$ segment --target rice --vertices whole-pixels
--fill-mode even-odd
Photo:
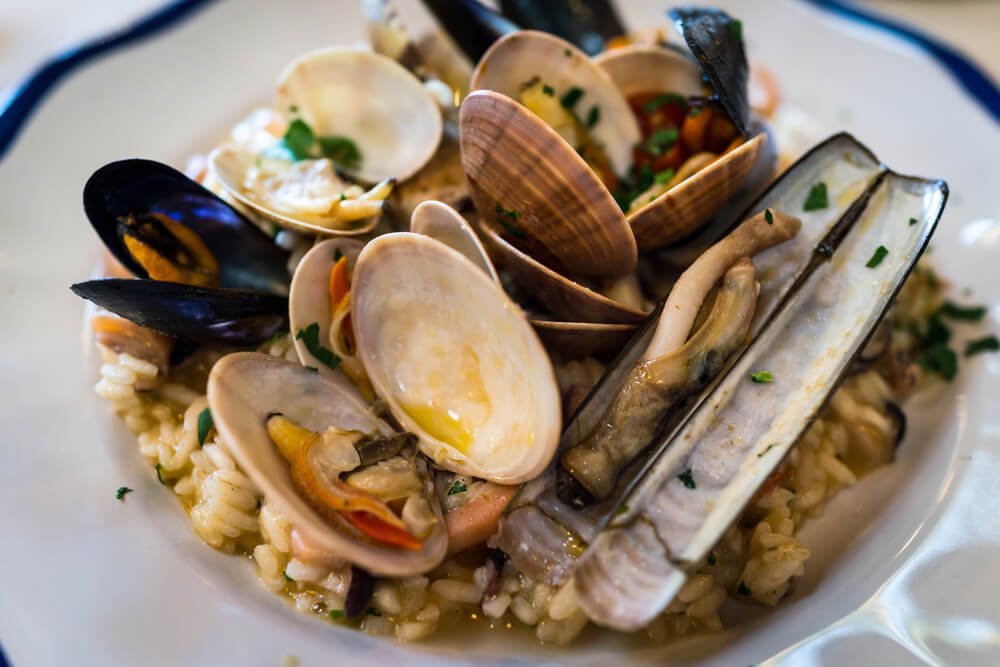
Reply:
[[[126,354],[115,354],[103,348],[100,378],[95,388],[137,437],[139,450],[189,511],[193,529],[204,542],[221,551],[251,557],[261,585],[285,597],[296,609],[339,623],[350,623],[371,634],[415,642],[430,636],[441,626],[455,623],[475,613],[507,624],[513,621],[532,627],[539,641],[566,645],[588,625],[571,584],[555,586],[533,581],[507,564],[487,597],[493,565],[472,567],[449,559],[427,576],[378,579],[369,612],[359,621],[340,620],[349,577],[348,566],[309,562],[293,556],[289,524],[241,471],[213,431],[201,446],[197,437],[198,417],[208,404],[202,392],[177,382],[163,383],[154,391],[136,391],[158,375],[157,366]],[[770,485],[766,485],[665,610],[645,628],[644,634],[657,643],[695,632],[719,632],[723,626],[719,611],[728,598],[774,606],[790,592],[811,554],[795,537],[805,521],[817,516],[841,489],[851,486],[872,466],[856,462],[891,461],[894,426],[884,407],[895,393],[877,367],[852,376],[833,394],[825,410],[793,448]],[[911,321],[934,311],[939,303],[935,284],[919,271],[901,293],[894,312],[899,319]],[[602,365],[591,358],[558,365],[555,373],[564,396],[582,398],[604,371]],[[281,334],[260,346],[259,351],[295,361],[291,337]],[[893,343],[904,348],[913,342],[897,331]],[[445,497],[445,504],[465,502],[470,493]],[[473,492],[480,482],[471,478],[459,478]]]

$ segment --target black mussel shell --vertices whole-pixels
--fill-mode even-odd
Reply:
[[[484,4],[475,0],[424,0],[424,4],[428,7],[445,31],[473,63],[477,62],[493,42],[505,34],[518,30],[519,26]]]
[[[149,214],[165,215],[194,231],[216,258],[219,266],[219,283],[221,287],[287,295],[290,280],[286,266],[287,253],[274,244],[273,240],[220,198],[182,173],[162,163],[143,159],[128,159],[107,164],[96,171],[85,185],[83,197],[85,211],[92,225],[112,254],[128,269],[143,279],[149,275],[126,248],[122,236],[127,229],[122,222],[130,216],[151,222],[149,229],[159,228],[156,236],[142,236],[144,230],[131,227],[129,232],[171,257],[184,246],[163,229]]]
[[[675,23],[724,109],[743,136],[749,136],[750,118],[748,96],[748,65],[745,53],[741,22],[718,9],[685,6],[669,10],[668,14]]]
[[[347,618],[358,618],[368,610],[374,592],[375,578],[365,570],[353,564],[350,569],[351,574],[344,603],[344,611]]]
[[[107,278],[74,284],[70,289],[77,295],[136,324],[156,330],[162,333],[201,343],[219,343],[235,345],[253,345],[267,339],[288,326],[287,314],[288,306],[287,298],[279,295],[238,289],[200,287],[164,281]]]
[[[542,3],[535,0],[501,0],[500,5],[503,14],[508,17],[523,28],[543,31],[557,35],[575,44],[588,54],[593,55],[601,51],[609,39],[623,35],[625,29],[613,5],[607,0],[592,0],[588,2],[581,2],[577,0],[546,0]]]

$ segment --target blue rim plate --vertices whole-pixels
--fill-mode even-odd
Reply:
[[[3,334],[5,462],[0,468],[0,533],[9,536],[0,564],[9,575],[0,612],[0,639],[14,664],[278,664],[284,655],[297,655],[305,666],[335,659],[356,664],[527,664],[541,660],[602,664],[639,664],[673,658],[708,664],[846,663],[859,657],[886,664],[998,664],[1000,610],[992,594],[1000,569],[998,497],[1000,418],[993,406],[1000,391],[1000,359],[987,357],[967,364],[958,382],[912,403],[910,433],[897,462],[837,497],[825,515],[807,525],[802,534],[814,555],[793,599],[719,635],[646,651],[596,635],[567,650],[513,643],[504,632],[444,639],[410,648],[331,627],[293,612],[257,585],[247,562],[208,550],[191,532],[185,515],[136,454],[134,441],[93,394],[94,364],[89,341],[81,341],[82,308],[67,286],[90,273],[99,249],[79,207],[82,184],[95,167],[113,159],[140,155],[177,164],[218,138],[231,122],[271,94],[274,78],[287,60],[308,49],[362,38],[357,3],[180,0],[125,30],[64,55],[31,76],[0,116],[0,194],[7,231],[1,251]],[[913,30],[877,20],[851,5],[817,0],[721,0],[717,3],[744,20],[751,58],[772,68],[789,105],[806,111],[818,134],[850,130],[897,170],[947,179],[954,194],[935,238],[932,256],[960,300],[987,303],[993,329],[1000,318],[1000,286],[995,269],[1000,237],[993,157],[1000,153],[1000,96],[989,78],[957,53]],[[663,2],[629,2],[621,11],[628,26],[662,23]],[[123,483],[137,490],[123,503],[114,501],[114,490]],[[403,16],[421,21],[415,2],[406,2]]]

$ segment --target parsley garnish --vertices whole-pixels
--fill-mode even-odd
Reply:
[[[917,224],[919,219],[912,217],[910,218],[909,219],[909,226],[912,226]]]
[[[330,135],[319,137],[317,140],[321,154],[347,169],[355,169],[360,165],[361,159],[361,153],[357,146],[352,140],[341,136]]]
[[[994,352],[1000,350],[1000,340],[994,335],[990,335],[978,339],[967,342],[964,353],[966,357],[985,352]]]
[[[730,38],[735,41],[739,41],[742,40],[742,22],[737,19],[731,19],[727,27]]]
[[[669,103],[680,105],[686,105],[686,98],[682,95],[672,92],[659,95],[646,102],[643,106],[643,111],[648,114],[655,112],[659,107]]]
[[[771,209],[767,208],[765,211],[764,218],[768,225],[773,225],[774,220],[773,215]]]
[[[125,486],[121,486],[116,490],[115,494],[116,500],[123,501],[125,495],[129,493],[133,492],[133,489]]]
[[[330,368],[335,370],[341,361],[339,357],[319,342],[319,324],[315,322],[305,328],[298,331],[295,338],[302,340],[310,354]]]
[[[338,261],[344,256],[342,252],[339,247],[334,249],[333,258],[334,262],[336,263]]]
[[[588,129],[593,129],[600,120],[601,116],[599,107],[595,105],[591,107],[588,113],[586,120],[586,125]]]
[[[616,511],[616,515],[622,515],[628,512],[629,510],[629,505],[626,503],[624,503],[618,507]]]
[[[448,490],[446,495],[450,496],[466,492],[467,490],[467,485],[460,480],[456,480]]]
[[[710,566],[715,566],[717,561],[716,557],[714,552],[710,552],[707,559],[707,564]]]
[[[564,56],[569,57],[573,56],[571,50],[567,48],[568,49],[564,49]]]
[[[772,372],[768,371],[760,371],[749,374],[752,382],[765,384],[767,383],[771,383],[775,380]]]
[[[746,596],[751,594],[751,591],[742,580],[737,589],[738,594]]]
[[[938,312],[948,318],[954,320],[974,322],[979,322],[985,315],[988,309],[984,306],[962,306],[951,301],[947,301],[943,303]]]
[[[523,238],[526,236],[525,232],[514,223],[519,216],[518,211],[508,210],[497,204],[495,207],[496,219],[498,223],[511,234],[518,238]]]
[[[807,196],[804,206],[804,211],[811,211],[824,209],[828,207],[828,200],[827,187],[825,182],[819,182],[812,186]]]
[[[683,472],[676,477],[681,480],[685,487],[689,489],[696,489],[696,484],[692,475],[692,470],[689,468]]]
[[[264,153],[283,159],[297,161],[325,157],[348,169],[358,168],[362,156],[356,144],[349,138],[333,135],[317,137],[311,127],[302,118],[295,118],[290,123],[279,143]]]
[[[771,443],[761,452],[757,455],[758,458],[762,458],[765,455],[773,448],[778,445],[776,444],[778,443]]]
[[[925,349],[916,360],[917,364],[927,372],[936,373],[942,376],[946,381],[952,381],[957,373],[957,368],[958,362],[956,353],[944,343],[937,343]]]
[[[646,150],[653,155],[662,155],[677,141],[679,134],[677,128],[662,128],[652,133],[646,144]]]
[[[866,268],[875,268],[880,265],[885,258],[889,253],[888,249],[883,245],[879,245],[874,252],[872,256],[866,264]]]
[[[316,138],[310,126],[303,119],[295,118],[289,125],[281,141],[282,146],[293,156],[295,160],[304,160],[311,158],[311,150]]]
[[[161,484],[166,485],[166,481],[164,479],[162,475],[162,466],[160,463],[156,463],[154,467],[156,472],[157,479]]]
[[[551,97],[554,96],[554,90],[552,86],[545,84],[542,86],[542,90],[544,94]]]
[[[209,407],[205,407],[199,414],[197,424],[197,436],[199,447],[203,446],[208,435],[214,426],[213,418]]]
[[[334,609],[329,611],[329,617],[333,620],[339,620],[345,618],[345,611],[338,609]]]
[[[653,180],[657,184],[665,184],[671,181],[674,177],[676,173],[674,169],[669,168],[662,171],[656,173]]]
[[[570,88],[567,92],[563,94],[560,100],[562,106],[567,109],[573,109],[582,97],[584,93],[583,89],[575,86]]]

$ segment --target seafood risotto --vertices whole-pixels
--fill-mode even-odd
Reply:
[[[946,319],[976,319],[977,310],[943,301],[942,286],[928,266],[915,267],[948,197],[944,183],[898,176],[849,135],[828,138],[771,181],[778,158],[770,125],[780,101],[765,73],[749,83],[740,22],[716,10],[685,8],[669,12],[683,39],[672,43],[659,31],[615,37],[593,58],[563,37],[527,29],[471,3],[427,3],[465,52],[440,37],[412,41],[388,2],[365,2],[372,50],[341,47],[305,54],[281,73],[275,107],[254,111],[186,175],[148,160],[124,160],[99,168],[84,188],[85,212],[108,249],[108,277],[72,286],[99,308],[90,319],[102,360],[97,390],[137,437],[139,450],[186,507],[196,534],[219,551],[252,556],[260,582],[303,612],[376,634],[416,641],[462,619],[532,626],[539,641],[568,644],[591,623],[660,640],[719,629],[726,600],[774,606],[792,590],[810,555],[795,535],[840,490],[892,459],[906,428],[899,404],[922,384],[955,376],[957,357],[948,344]],[[347,95],[362,101],[356,109],[337,103]]]

